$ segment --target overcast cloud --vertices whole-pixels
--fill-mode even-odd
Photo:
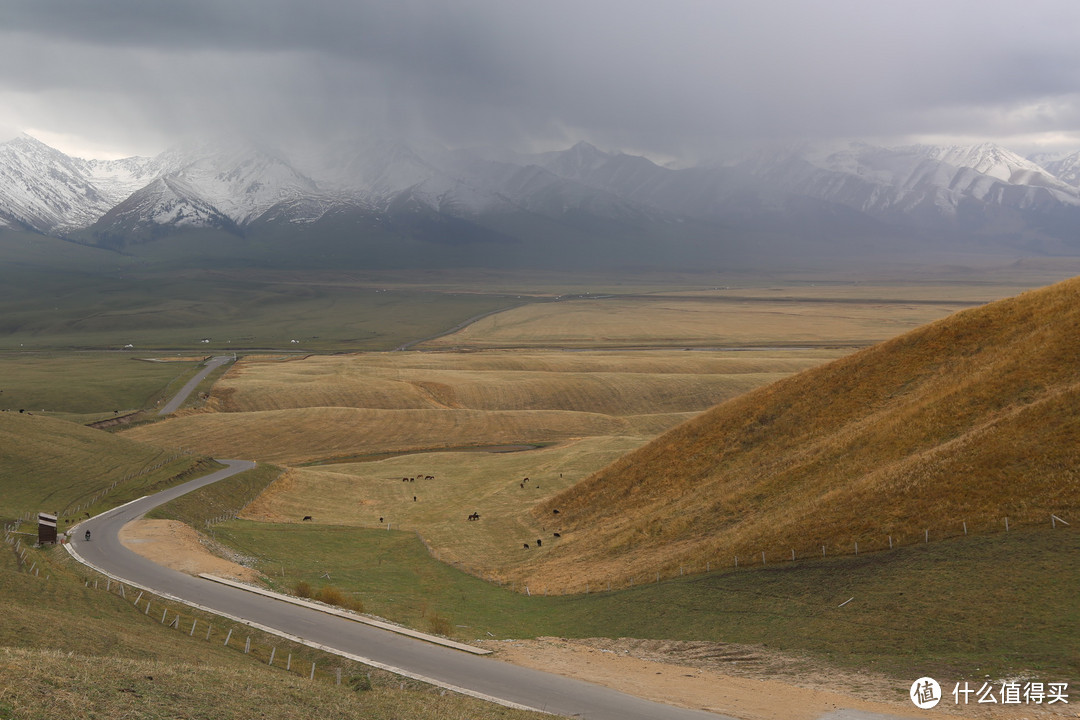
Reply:
[[[180,137],[228,130],[302,141],[358,133],[459,145],[487,144],[525,150],[563,147],[583,139],[602,147],[687,162],[724,156],[761,142],[855,137],[884,142],[994,140],[1020,151],[1080,149],[1080,3],[1070,0],[1036,2],[839,0],[771,1],[519,0],[169,0],[0,0],[0,136],[22,131],[83,156],[156,153]]]

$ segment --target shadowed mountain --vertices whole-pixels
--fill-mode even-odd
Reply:
[[[1080,198],[1073,157],[1045,161],[1045,167],[996,145],[880,147],[854,142],[830,146],[796,145],[763,150],[726,165],[675,170],[662,167],[643,157],[605,152],[583,142],[561,152],[490,157],[474,152],[368,141],[325,148],[314,156],[295,156],[245,140],[220,140],[174,148],[156,157],[93,162],[69,157],[27,136],[0,145],[0,230],[28,230],[147,257],[188,255],[192,261],[213,261],[231,253],[231,262],[285,266],[323,256],[352,267],[490,266],[495,267],[643,267],[720,269],[869,263],[887,259],[923,262],[971,256],[1075,255],[1080,252]],[[207,237],[223,233],[245,240],[216,247]]]
[[[1080,413],[1080,277],[1056,285],[959,313],[865,350],[723,403],[612,464],[539,508],[536,516],[561,528],[563,540],[542,563],[530,569],[530,579],[551,584],[570,581],[582,567],[594,567],[601,577],[626,577],[633,573],[677,570],[683,562],[700,568],[709,557],[726,565],[738,554],[747,563],[773,562],[829,554],[886,549],[892,543],[922,542],[960,533],[1001,532],[1006,524],[1049,523],[1051,512],[1074,523],[1080,519]]]

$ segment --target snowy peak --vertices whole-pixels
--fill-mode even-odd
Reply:
[[[1065,155],[1059,155],[1053,158],[1047,158],[1038,163],[1060,180],[1074,187],[1080,188],[1080,151]]]
[[[960,204],[971,201],[1021,210],[1052,205],[1080,207],[1080,193],[1036,164],[996,145],[986,144],[968,147],[910,146],[888,148],[858,143],[791,146],[753,155],[739,167],[759,179],[774,191],[778,189],[846,206],[879,218],[895,221],[916,217],[918,224],[956,217]]]
[[[643,157],[604,151],[584,142],[563,151],[529,155],[453,150],[366,139],[289,152],[244,140],[223,139],[177,146],[155,157],[102,161],[74,159],[27,136],[0,144],[0,226],[66,236],[76,234],[114,244],[155,239],[176,230],[210,228],[254,236],[273,227],[380,228],[391,236],[421,232],[435,242],[451,227],[454,238],[491,237],[491,228],[512,228],[523,237],[564,227],[583,237],[666,234],[699,233],[693,241],[707,243],[717,227],[779,228],[797,235],[815,222],[828,237],[841,222],[865,236],[882,228],[935,235],[1052,233],[1063,242],[1074,242],[1080,222],[1080,152],[1034,162],[997,145],[884,147],[858,142],[788,145],[764,149],[725,166],[676,169],[661,167]]]
[[[948,164],[958,168],[970,168],[979,173],[1013,184],[1029,184],[1022,179],[1047,174],[1045,170],[1037,164],[993,143],[985,143],[972,146],[915,146],[912,150],[924,154],[927,158]]]
[[[604,153],[589,143],[581,141],[567,150],[537,154],[535,163],[560,177],[574,179],[580,179],[587,176],[607,163],[611,157],[608,153]]]
[[[249,145],[247,146],[203,149],[177,170],[165,176],[189,189],[191,195],[214,207],[239,225],[247,224],[280,203],[296,200],[317,193],[318,189],[314,181],[298,172],[282,158]]]
[[[43,231],[60,233],[90,224],[116,202],[97,187],[87,172],[83,162],[72,158],[28,136],[23,135],[0,145],[0,216],[6,219],[9,226],[22,226]]]

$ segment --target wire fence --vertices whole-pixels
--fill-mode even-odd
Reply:
[[[963,521],[946,528],[923,528],[921,532],[908,531],[903,534],[882,533],[879,537],[867,535],[843,544],[829,543],[782,548],[774,545],[768,549],[733,548],[729,553],[712,552],[704,554],[698,559],[685,558],[680,562],[657,569],[616,576],[584,578],[578,583],[546,586],[503,580],[490,574],[455,563],[456,567],[525,595],[568,595],[623,590],[680,578],[720,571],[746,570],[783,566],[794,563],[893,551],[909,547],[977,534],[1006,533],[1022,528],[1047,527],[1057,530],[1073,529],[1073,522],[1051,512],[1042,523],[1028,519],[1022,522],[1004,515],[998,522],[976,524]]]

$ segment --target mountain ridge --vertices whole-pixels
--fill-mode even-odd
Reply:
[[[629,230],[642,237],[665,238],[709,256],[709,244],[730,246],[732,235],[772,234],[777,238],[805,239],[811,226],[817,243],[806,252],[830,252],[822,237],[910,236],[913,244],[957,238],[1004,252],[1080,253],[1080,153],[1045,160],[1046,167],[997,145],[880,147],[859,142],[824,145],[800,144],[762,149],[726,165],[680,169],[664,168],[641,156],[601,151],[584,141],[564,151],[491,158],[479,153],[373,141],[324,148],[320,153],[291,157],[283,151],[242,140],[220,140],[177,146],[154,157],[103,161],[74,159],[26,135],[0,145],[0,226],[119,248],[201,229],[222,230],[240,236],[274,226],[317,229],[324,221],[355,217],[354,225],[377,226],[436,243],[441,228],[454,227],[460,242],[544,217],[543,225],[566,226],[606,247]],[[530,232],[517,233],[515,241],[538,241]]]

